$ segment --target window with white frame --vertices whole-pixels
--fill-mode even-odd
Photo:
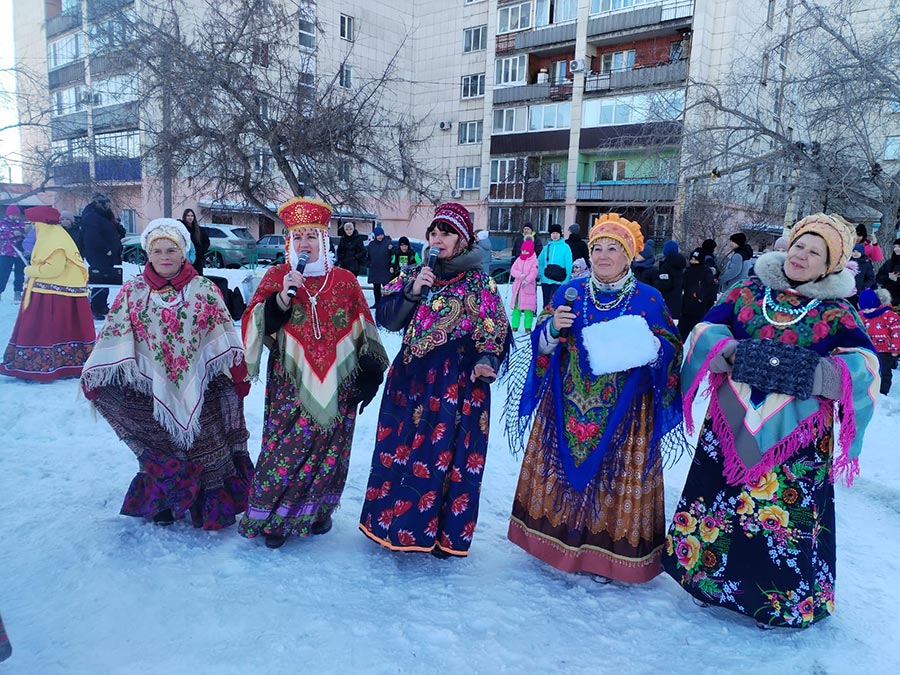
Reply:
[[[315,9],[311,3],[303,3],[300,9],[299,16],[299,46],[305,48],[314,49],[316,45]]]
[[[657,174],[659,180],[665,182],[674,182],[678,169],[677,157],[673,156],[663,156],[658,157]]]
[[[473,144],[478,144],[482,142],[483,128],[483,120],[474,121],[460,122],[458,129],[458,142],[460,145]]]
[[[883,157],[884,160],[900,160],[900,136],[888,136],[885,141],[885,147]]]
[[[464,0],[464,4],[466,5],[473,4],[485,1],[483,0]]]
[[[55,115],[64,115],[76,112],[85,109],[87,105],[87,89],[82,85],[58,90],[51,94],[52,112]]]
[[[497,59],[496,63],[495,80],[495,85],[506,85],[525,84],[527,75],[527,57],[524,53],[516,56],[501,58]]]
[[[463,52],[466,53],[477,51],[485,50],[487,45],[487,27],[483,25],[470,28],[464,29],[464,45]]]
[[[568,61],[566,60],[552,61],[549,75],[551,84],[559,84],[564,82],[567,80],[568,70]]]
[[[256,95],[257,112],[260,118],[264,119],[268,119],[269,115],[269,97],[262,95]]]
[[[602,160],[594,163],[594,182],[605,181],[616,181],[625,179],[626,171],[626,164],[625,160]]]
[[[263,174],[269,174],[271,171],[271,164],[272,156],[267,150],[258,150],[254,156],[254,168],[255,172]]]
[[[661,90],[648,94],[624,95],[585,100],[583,104],[582,117],[582,127],[592,127],[674,120],[683,114],[684,90]]]
[[[352,173],[351,170],[351,164],[349,160],[345,159],[341,159],[338,163],[338,179],[346,184],[350,181]]]
[[[531,27],[531,16],[532,2],[525,2],[520,4],[506,6],[499,8],[498,15],[498,22],[497,35],[527,29]]]
[[[493,110],[493,134],[519,133],[526,131],[526,125],[527,109],[523,107],[517,107],[515,108],[502,108]]]
[[[114,158],[128,158],[132,159],[140,157],[140,134],[137,130],[128,132],[121,132],[106,134],[98,134],[94,136],[97,157]]]
[[[461,78],[461,98],[465,99],[470,98],[483,97],[485,89],[485,74],[478,74],[466,75]]]
[[[471,166],[469,167],[458,167],[457,172],[457,190],[473,190],[480,189],[480,166]]]
[[[129,75],[118,75],[93,82],[92,87],[93,99],[92,103],[96,107],[121,104],[137,100],[138,96],[136,78],[134,74]]]
[[[566,129],[570,127],[571,109],[571,105],[569,101],[564,102],[535,105],[530,107],[529,131],[537,131],[551,129]]]
[[[634,68],[635,58],[635,50],[626,50],[624,51],[605,53],[601,55],[601,73],[605,73],[626,70],[630,70]]]
[[[132,234],[136,233],[136,209],[120,209],[119,213],[122,225],[125,229],[127,233]]]
[[[354,19],[352,16],[341,14],[340,17],[340,38],[347,41],[354,41]]]
[[[491,160],[490,169],[490,181],[492,185],[499,184],[516,184],[524,182],[524,158],[501,158]]]
[[[575,20],[577,16],[577,0],[535,0],[535,18],[534,22],[536,27],[540,27],[552,25]]]
[[[591,0],[590,11],[591,15],[622,10],[649,3],[658,3],[660,0]]]
[[[346,63],[341,65],[339,73],[339,85],[343,88],[349,89],[353,87],[352,80],[352,67]]]
[[[47,47],[48,51],[48,68],[52,70],[66,65],[84,57],[85,53],[83,35],[81,32],[72,34],[48,43]]]

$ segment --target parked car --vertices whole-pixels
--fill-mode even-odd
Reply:
[[[213,223],[200,225],[210,239],[210,247],[205,259],[206,267],[212,268],[239,267],[245,265],[255,265],[257,261],[257,243],[247,227]]]
[[[512,261],[512,248],[504,248],[506,249],[492,251],[492,258],[490,266],[490,273],[497,284],[505,284],[510,282],[510,273]]]
[[[270,234],[262,236],[257,242],[257,256],[260,261],[270,261],[276,264],[284,263],[285,257],[285,235]]]
[[[140,235],[135,234],[133,235],[128,235],[121,240],[122,246],[122,257],[123,261],[140,265],[146,264],[147,260],[147,256],[141,245]]]

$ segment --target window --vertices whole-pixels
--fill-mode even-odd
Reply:
[[[482,142],[483,128],[483,120],[463,122],[459,123],[458,138],[459,145],[470,144],[478,144]]]
[[[480,189],[480,167],[476,166],[470,167],[458,167],[457,172],[457,189],[462,190],[471,190]]]
[[[467,53],[484,50],[486,49],[487,41],[487,30],[485,25],[464,29],[464,45],[463,52]]]
[[[493,134],[499,134],[525,132],[526,127],[526,117],[527,109],[522,107],[516,108],[495,109],[493,112]]]
[[[251,57],[253,64],[263,67],[268,67],[269,63],[269,45],[266,43],[258,43],[253,45]]]
[[[490,169],[490,197],[496,199],[510,199],[521,200],[524,195],[525,172],[524,170],[525,162],[523,158],[504,158],[491,160]]]
[[[466,75],[461,78],[461,98],[465,99],[470,98],[483,97],[485,88],[485,77],[482,72],[481,74]]]
[[[84,57],[85,52],[84,47],[83,34],[79,32],[64,37],[58,40],[48,43],[47,47],[48,51],[48,68],[53,69],[61,67]]]
[[[674,182],[675,180],[678,168],[677,158],[672,156],[658,158],[657,175],[659,180],[663,182]]]
[[[900,136],[888,136],[885,141],[885,148],[883,158],[885,160],[900,160]]]
[[[517,56],[503,58],[496,60],[495,85],[503,85],[524,84],[526,81],[527,67],[527,59],[526,55],[522,54]]]
[[[570,125],[570,102],[565,102],[536,105],[530,107],[529,131],[537,131],[549,129],[567,129]]]
[[[316,28],[313,15],[308,10],[306,14],[300,16],[299,23],[299,46],[305,48],[314,49],[316,45]]]
[[[138,96],[136,79],[135,75],[118,75],[108,78],[95,81],[92,86],[93,99],[92,103],[96,107],[121,104],[137,100]]]
[[[352,67],[346,64],[342,64],[340,68],[339,75],[339,85],[343,88],[349,89],[352,88]]]
[[[341,39],[349,41],[354,41],[354,17],[342,14],[340,16],[340,35]]]
[[[130,132],[123,132],[108,134],[97,134],[95,137],[96,155],[99,157],[112,158],[129,158],[131,159],[140,157],[140,138],[138,130]]]
[[[889,112],[892,113],[900,113],[900,101],[891,101],[889,105]]]
[[[549,162],[542,164],[541,175],[545,182],[557,182],[555,183],[563,182],[562,170],[563,162]]]
[[[51,94],[52,108],[53,115],[65,115],[85,109],[87,104],[87,89],[82,85],[77,86],[55,91]]]
[[[574,21],[577,16],[577,0],[536,0],[535,11],[535,26],[539,27],[551,25],[569,21]]]
[[[618,52],[606,53],[601,56],[601,73],[606,73],[615,71],[630,70],[634,68],[635,58],[635,50],[627,50]]]
[[[531,2],[525,2],[520,4],[503,7],[499,9],[497,35],[527,29],[531,27]]]
[[[567,80],[568,70],[568,61],[564,60],[552,62],[550,72],[550,80],[551,84],[558,84],[563,83]]]
[[[768,7],[766,23],[766,27],[772,28],[774,24],[775,8],[776,0],[768,0]]]
[[[765,52],[762,57],[762,61],[761,70],[762,72],[760,80],[760,85],[767,85],[768,79],[769,64],[770,60],[769,53]]]
[[[641,94],[617,96],[586,100],[583,104],[582,127],[607,126],[671,120],[677,119],[683,114],[684,90],[661,90],[650,94]]]
[[[263,95],[259,95],[254,98],[256,98],[257,112],[260,118],[264,119],[268,119],[269,115],[269,98]]]
[[[351,164],[349,160],[345,159],[341,159],[338,164],[338,178],[341,182],[348,183],[351,179]]]
[[[591,0],[590,14],[597,14],[607,12],[612,12],[630,8],[652,2],[657,2],[660,0]]]
[[[136,211],[133,209],[120,209],[120,214],[121,222],[127,233],[133,234],[136,233]]]
[[[464,4],[466,5],[473,4],[484,1],[482,0],[464,0]]]
[[[615,181],[624,180],[626,172],[625,170],[626,164],[625,160],[602,160],[594,163],[594,182],[605,181]]]
[[[672,214],[668,213],[654,213],[653,235],[655,240],[658,241],[671,239],[673,233],[672,226]]]

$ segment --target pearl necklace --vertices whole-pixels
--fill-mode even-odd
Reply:
[[[631,297],[636,287],[635,280],[633,276],[628,279],[622,287],[615,295],[614,299],[605,303],[598,301],[595,285],[599,283],[595,281],[592,274],[588,284],[588,290],[591,300],[597,309],[603,311],[607,311],[613,309]]]
[[[331,279],[331,271],[330,268],[320,289],[315,294],[311,293],[304,285],[300,286],[308,296],[311,308],[310,315],[314,337],[318,340],[322,339],[321,327],[317,310],[317,305],[318,297],[327,287]]]
[[[766,287],[763,305],[763,315],[766,321],[770,324],[777,327],[788,327],[796,324],[800,321],[814,308],[819,305],[821,301],[817,299],[812,300],[802,307],[785,307],[776,302],[772,297],[770,288]],[[768,312],[769,307],[776,313],[788,314],[795,317],[788,321],[783,322],[775,320]]]

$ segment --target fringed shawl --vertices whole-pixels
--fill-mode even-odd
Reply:
[[[297,389],[300,405],[319,427],[329,430],[338,420],[338,400],[340,388],[352,385],[362,356],[367,355],[385,367],[390,363],[355,275],[340,268],[332,268],[326,275],[306,278],[292,302],[291,315],[286,324],[275,334],[273,342],[266,341],[264,324],[265,300],[281,290],[283,278],[290,268],[288,263],[268,269],[242,317],[242,329],[250,377],[258,379],[264,343],[268,342],[273,350],[277,350],[285,370]],[[310,293],[315,295],[320,337],[316,337]]]
[[[199,418],[207,386],[217,376],[223,374],[231,377],[231,368],[243,364],[244,352],[239,336],[219,291],[210,280],[196,276],[180,289],[169,286],[154,291],[140,275],[125,283],[112,305],[94,348],[83,369],[81,381],[84,391],[115,384],[134,388],[153,397],[153,416],[172,437],[174,443],[181,448],[189,448],[200,429]]]
[[[606,483],[623,469],[624,458],[615,450],[622,445],[642,404],[642,399],[652,391],[652,437],[645,439],[648,456],[647,469],[652,469],[661,453],[674,458],[687,448],[682,426],[679,374],[682,350],[675,326],[658,291],[639,282],[632,297],[622,306],[607,310],[599,309],[586,293],[587,278],[572,280],[558,290],[550,306],[542,312],[532,336],[532,348],[524,382],[521,376],[521,355],[514,356],[516,377],[511,378],[506,416],[507,435],[513,449],[522,449],[534,413],[548,396],[553,401],[554,418],[544,425],[550,437],[543,440],[557,448],[563,470],[573,489],[582,490],[597,476]],[[591,367],[585,336],[585,328],[620,317],[642,317],[659,344],[657,353],[642,365],[626,364],[628,354],[622,354],[622,371],[596,376]],[[567,346],[559,345],[549,356],[538,353],[540,336],[555,307],[564,304],[564,292],[570,286],[579,292],[575,308],[576,317]],[[613,296],[604,295],[600,301],[610,300]],[[605,360],[616,359],[611,353]]]
[[[829,287],[844,286],[843,280],[826,279],[824,284],[809,283],[799,287],[807,296],[790,289],[780,270],[783,257],[757,262],[757,270],[769,284],[775,300],[783,306],[803,306],[814,296],[821,302],[793,326],[775,327],[761,315],[766,286],[761,279],[750,278],[733,287],[692,331],[690,348],[682,370],[686,427],[693,432],[692,404],[705,377],[709,376],[710,417],[724,454],[725,480],[734,485],[755,481],[774,467],[787,461],[800,449],[815,441],[825,427],[831,425],[835,412],[840,423],[839,453],[833,462],[831,480],[842,477],[849,486],[858,472],[858,461],[865,428],[872,416],[880,381],[877,356],[856,312],[848,302],[836,298],[828,299]],[[842,392],[838,401],[814,397],[802,400],[782,394],[761,392],[744,383],[733,381],[729,375],[709,373],[709,364],[728,339],[769,339],[804,346],[822,356],[834,356],[841,370]],[[777,321],[791,320],[790,314],[775,314]]]

